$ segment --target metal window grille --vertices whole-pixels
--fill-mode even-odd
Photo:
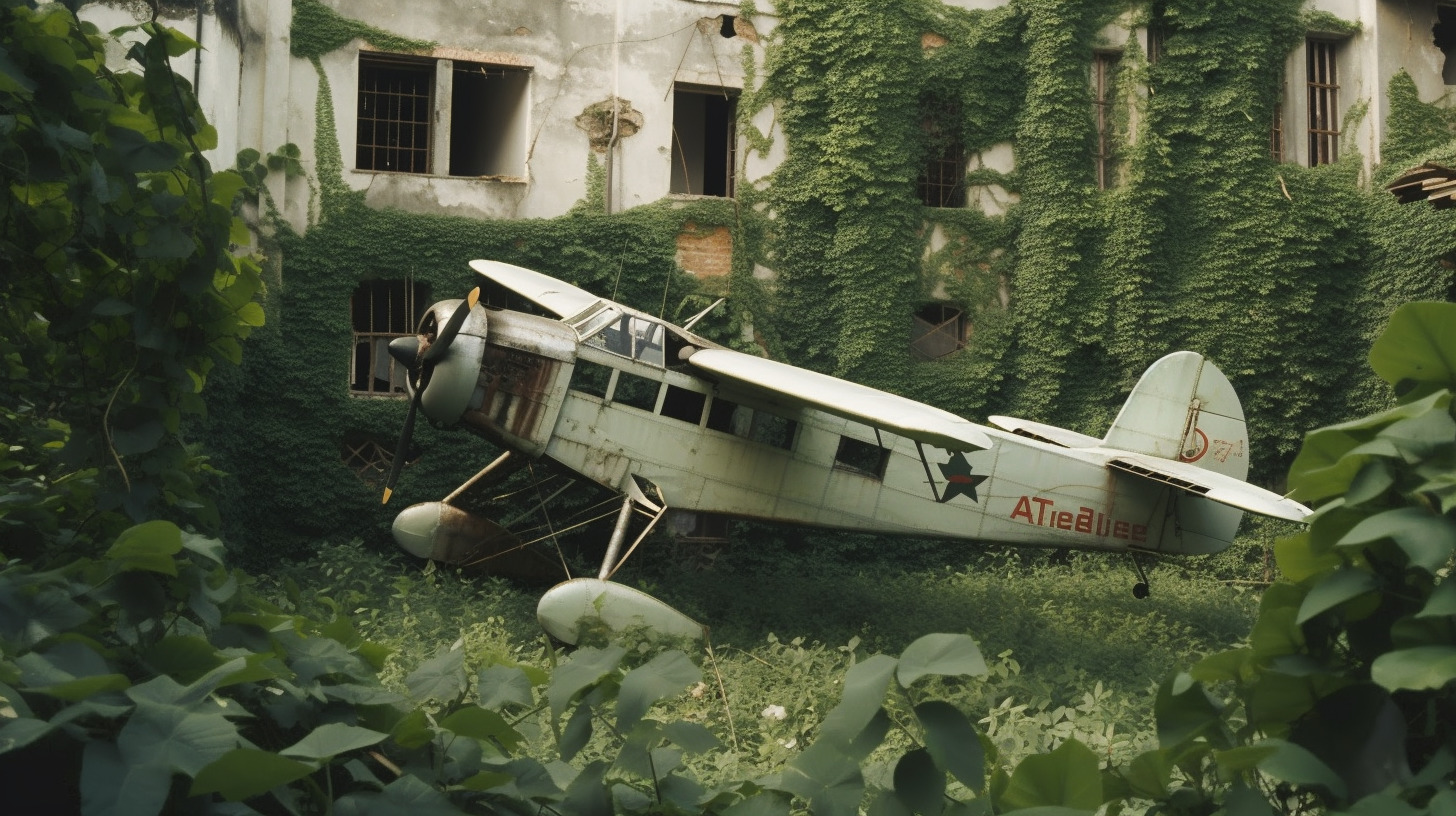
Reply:
[[[359,63],[356,168],[362,170],[420,173],[430,173],[432,164],[432,124],[434,117],[435,61],[360,53]]]
[[[1308,100],[1308,123],[1309,165],[1314,166],[1331,163],[1337,160],[1339,131],[1338,108],[1337,42],[1311,39],[1307,41],[1306,54]]]
[[[1098,189],[1108,189],[1114,184],[1116,173],[1113,133],[1113,113],[1112,109],[1115,73],[1121,55],[1106,53],[1097,53],[1093,59],[1094,112],[1097,138],[1095,160]]]
[[[350,393],[374,395],[403,395],[407,393],[408,368],[388,354],[388,343],[396,337],[412,335],[420,317],[419,306],[423,301],[422,288],[411,280],[374,280],[361,283],[351,297],[353,336]]]
[[[1274,113],[1270,118],[1270,158],[1275,163],[1283,162],[1284,158],[1284,93],[1287,89],[1282,79],[1278,91],[1278,101],[1274,103]]]
[[[963,140],[959,134],[960,108],[955,103],[927,103],[921,125],[926,134],[927,144],[927,161],[917,182],[917,193],[924,206],[942,208],[964,208],[966,200],[965,179],[965,154]]]
[[[964,313],[960,309],[944,304],[929,304],[913,316],[911,349],[916,355],[926,360],[932,360],[944,357],[964,347],[967,334],[967,325]]]

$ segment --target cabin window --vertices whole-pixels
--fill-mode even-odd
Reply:
[[[913,314],[911,347],[917,356],[927,360],[941,359],[964,347],[968,336],[968,323],[964,312],[953,306],[941,303],[930,303]]]
[[[1313,166],[1334,163],[1338,157],[1339,128],[1337,55],[1338,43],[1328,40],[1310,39],[1306,42],[1308,165]]]
[[[707,422],[708,429],[732,434],[756,442],[787,450],[792,449],[798,425],[795,421],[764,411],[758,411],[725,399],[715,398],[709,408]]]
[[[575,364],[572,380],[571,388],[581,393],[602,399],[606,398],[613,368],[579,358]]]
[[[529,69],[512,66],[365,52],[359,55],[355,166],[358,170],[463,176],[524,177],[528,135],[527,126]]]
[[[625,372],[619,371],[616,385],[611,398],[612,403],[620,403],[652,413],[656,408],[657,395],[660,388],[659,382]]]
[[[626,357],[659,367],[663,367],[665,356],[664,349],[665,329],[660,323],[645,318],[623,314],[614,310],[608,310],[591,318],[586,330],[595,332],[586,339],[587,343],[622,357]]]
[[[965,206],[965,172],[966,158],[961,123],[961,110],[959,104],[941,99],[923,100],[921,124],[925,141],[925,161],[917,185],[918,196],[924,206],[940,208],[960,208]]]
[[[362,282],[353,292],[350,302],[353,337],[350,392],[361,395],[402,395],[407,393],[408,368],[388,354],[388,344],[394,338],[413,335],[422,317],[423,305],[428,302],[426,287],[407,280],[373,280]]]
[[[706,402],[706,394],[693,391],[669,384],[666,388],[661,412],[662,416],[675,419],[696,425],[702,420],[703,412]]]
[[[736,114],[737,92],[722,88],[676,85],[674,89],[672,135],[670,192],[674,193],[732,198],[734,194],[734,173],[736,146]]]
[[[847,470],[877,479],[882,479],[888,461],[889,451],[875,444],[866,442],[846,436],[841,436],[838,448],[835,455],[835,468]]]

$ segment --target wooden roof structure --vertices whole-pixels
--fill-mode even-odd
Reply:
[[[1387,185],[1387,189],[1403,204],[1422,200],[1426,200],[1437,209],[1456,207],[1456,170],[1430,162],[1426,162],[1401,174],[1397,179]]]

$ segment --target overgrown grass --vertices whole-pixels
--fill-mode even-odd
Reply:
[[[981,724],[1008,760],[1049,749],[1071,735],[1114,760],[1129,758],[1153,744],[1152,686],[1203,654],[1235,644],[1247,635],[1256,610],[1255,592],[1186,566],[1159,566],[1152,571],[1153,596],[1143,602],[1130,597],[1133,573],[1124,560],[1104,556],[974,551],[952,566],[901,568],[888,558],[848,562],[841,552],[808,551],[720,558],[710,570],[687,571],[647,559],[618,575],[711,625],[712,649],[698,652],[705,680],[660,716],[706,723],[730,749],[704,758],[703,777],[771,771],[811,741],[822,718],[839,700],[841,677],[855,661],[875,652],[898,653],[923,633],[962,632],[977,638],[992,670],[986,678],[936,682],[922,693],[951,701]],[[442,650],[459,646],[476,669],[504,661],[550,668],[561,654],[540,632],[533,612],[541,588],[446,570],[356,544],[322,544],[310,560],[280,566],[260,582],[279,602],[315,612],[331,607],[351,616],[365,636],[395,650],[383,673],[385,682],[401,686],[405,674]],[[547,757],[553,748],[551,723],[539,714],[519,724],[536,742],[533,751]],[[1258,563],[1258,554],[1243,553],[1239,562]],[[627,644],[648,653],[650,643]]]

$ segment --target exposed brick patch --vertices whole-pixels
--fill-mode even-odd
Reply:
[[[732,236],[729,228],[721,226],[705,231],[698,230],[690,221],[677,237],[676,260],[685,272],[698,277],[713,277],[726,276],[731,272],[732,260]]]

